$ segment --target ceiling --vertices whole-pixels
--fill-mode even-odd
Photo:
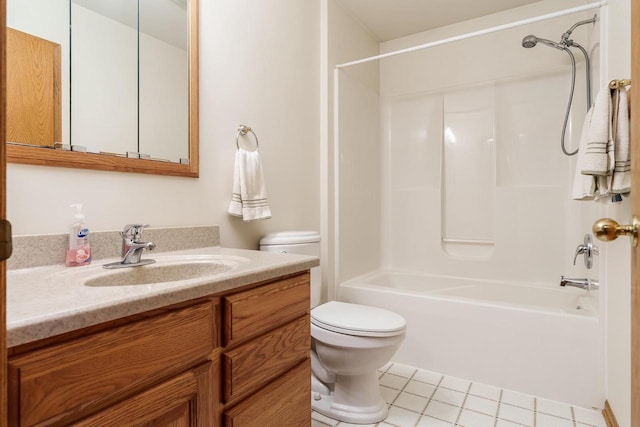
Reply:
[[[382,42],[467,20],[536,2],[540,0],[337,0],[349,10]]]

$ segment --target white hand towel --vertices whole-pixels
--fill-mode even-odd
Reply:
[[[249,151],[239,148],[236,153],[234,171],[232,200],[229,206],[228,212],[230,215],[242,217],[244,221],[248,221],[271,218],[271,212],[267,202],[267,196],[260,156],[258,151]]]
[[[614,132],[614,155],[615,161],[611,183],[611,193],[616,194],[626,194],[630,192],[631,182],[631,162],[629,148],[630,139],[629,120],[628,95],[626,90],[623,86],[622,88],[617,89],[617,105],[614,123],[612,125]]]
[[[614,162],[613,153],[613,145],[611,129],[611,96],[609,86],[605,86],[599,93],[593,106],[587,135],[587,146],[584,155],[584,161],[581,166],[581,173],[587,175],[606,176],[612,174]]]
[[[228,209],[228,214],[235,216],[242,217],[242,208],[241,189],[240,180],[239,151],[237,151],[235,156],[233,177],[232,190],[232,199]]]

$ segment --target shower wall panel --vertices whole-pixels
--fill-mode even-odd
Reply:
[[[399,97],[382,102],[382,116],[381,120],[384,154],[382,163],[383,189],[382,225],[390,224],[391,218],[399,219],[393,222],[393,234],[383,232],[382,258],[383,268],[390,268],[388,253],[394,253],[397,258],[405,260],[407,265],[419,264],[422,260],[422,248],[427,241],[438,241],[440,228],[431,226],[440,221],[439,211],[432,210],[432,206],[439,206],[441,178],[441,165],[442,145],[431,142],[443,140],[442,118],[443,114],[442,94],[434,93],[417,96]],[[383,173],[388,168],[393,168],[394,174]],[[393,134],[393,143],[390,142]]]
[[[442,161],[442,211],[441,240],[446,252],[453,255],[470,256],[486,256],[492,252],[494,241],[495,157],[495,118],[494,87],[492,85],[445,93],[443,99],[444,113],[442,126],[444,130],[444,155]]]
[[[567,158],[559,154],[560,150],[560,137],[562,122],[566,107],[567,85],[567,75],[564,71],[502,82],[496,86],[497,104],[501,107],[497,113],[497,132],[500,136],[497,142],[497,187],[557,187],[566,184]],[[571,137],[580,126],[576,130],[572,119],[567,134],[567,148],[572,151],[576,148]],[[584,104],[576,102],[576,110],[584,115],[586,108]]]
[[[340,208],[339,225],[339,252],[340,260],[339,280],[343,281],[379,268],[381,249],[382,167],[379,122],[380,118],[379,97],[377,93],[346,72],[340,74],[339,125],[339,204]]]

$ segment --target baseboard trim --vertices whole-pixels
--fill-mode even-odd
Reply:
[[[619,425],[614,414],[612,409],[608,401],[605,401],[604,408],[602,411],[602,414],[606,422],[608,427],[619,427]]]

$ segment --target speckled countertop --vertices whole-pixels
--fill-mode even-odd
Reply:
[[[115,286],[87,286],[84,281],[90,277],[98,277],[110,271],[102,268],[102,264],[119,260],[115,258],[95,260],[91,265],[69,268],[61,264],[56,265],[10,270],[7,274],[7,346],[12,347],[108,321],[255,283],[306,270],[319,265],[319,258],[308,256],[223,248],[215,246],[202,248],[160,253],[147,253],[143,258],[155,258],[159,263],[133,268],[138,269],[154,268],[186,256],[211,260],[218,259],[234,267],[211,277],[158,283]]]

